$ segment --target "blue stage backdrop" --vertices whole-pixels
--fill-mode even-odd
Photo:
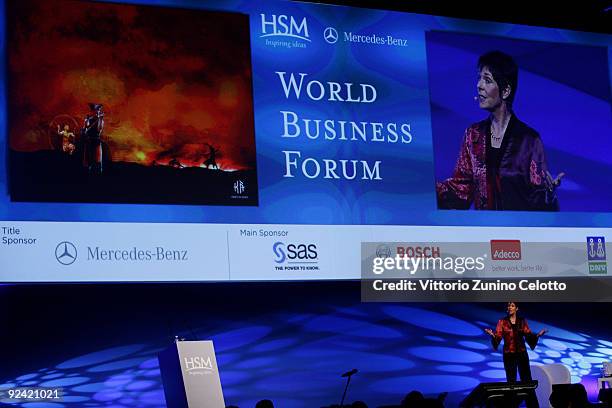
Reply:
[[[493,350],[483,329],[494,326],[503,313],[504,304],[365,304],[359,302],[357,282],[319,284],[109,285],[105,286],[0,286],[0,323],[6,330],[2,337],[0,387],[25,386],[62,386],[66,396],[60,404],[22,404],[27,408],[96,407],[164,407],[164,397],[156,353],[170,344],[175,332],[186,338],[214,339],[226,403],[245,408],[253,407],[258,399],[271,398],[278,407],[318,407],[339,402],[344,385],[341,373],[356,368],[360,371],[352,380],[348,401],[363,400],[370,406],[398,403],[406,393],[415,389],[432,396],[449,391],[447,406],[455,406],[480,382],[505,381],[501,354]],[[606,319],[589,304],[521,304],[520,308],[533,330],[548,328],[549,332],[529,354],[532,364],[562,363],[571,370],[573,382],[583,382],[593,400],[602,362],[612,359],[612,333]]]

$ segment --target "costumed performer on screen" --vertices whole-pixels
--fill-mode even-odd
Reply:
[[[478,63],[477,100],[480,108],[490,112],[486,119],[473,124],[466,129],[460,152],[452,177],[436,184],[438,207],[442,209],[468,209],[473,205],[476,210],[559,211],[559,205],[556,192],[564,173],[560,173],[554,180],[548,170],[542,140],[537,132],[519,119],[512,108],[518,85],[518,67],[512,57],[499,51],[491,51],[480,56]]]
[[[525,318],[517,316],[518,306],[516,302],[511,301],[507,303],[507,316],[498,321],[495,332],[488,328],[484,330],[491,337],[492,345],[496,351],[502,339],[504,340],[503,353],[503,362],[507,380],[508,382],[513,383],[517,381],[517,367],[521,381],[531,381],[532,379],[528,355],[525,343],[525,340],[532,350],[535,348],[539,338],[543,336],[549,330],[543,329],[536,334],[531,331]]]
[[[81,136],[84,146],[83,166],[87,169],[90,174],[101,174],[103,169],[103,163],[104,159],[103,154],[104,150],[103,147],[102,136],[104,129],[104,113],[102,104],[94,103],[89,103],[90,113],[86,115],[83,127],[81,130]]]

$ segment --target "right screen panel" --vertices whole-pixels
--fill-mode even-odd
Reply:
[[[609,212],[612,207],[612,152],[609,74],[607,49],[603,47],[522,40],[453,32],[429,31],[426,35],[435,170],[439,208],[470,208],[491,209],[486,185],[477,183],[486,181],[493,165],[489,157],[491,150],[487,104],[478,99],[487,97],[486,85],[478,83],[478,60],[489,53],[502,53],[512,58],[518,67],[518,81],[514,87],[513,116],[506,133],[521,139],[521,144],[502,144],[498,163],[502,195],[495,209],[508,210],[590,211]],[[550,189],[547,171],[553,180],[560,176],[560,188]],[[470,189],[464,188],[466,178],[471,178],[474,186]]]

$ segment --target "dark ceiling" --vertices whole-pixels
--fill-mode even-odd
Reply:
[[[505,0],[500,1],[466,0],[403,0],[394,1],[384,0],[380,1],[370,0],[316,0],[310,2],[319,3],[338,4],[358,7],[393,10],[480,20],[485,20],[551,27],[612,34],[612,0],[561,0],[553,1],[533,0],[528,2],[523,0],[519,1]]]

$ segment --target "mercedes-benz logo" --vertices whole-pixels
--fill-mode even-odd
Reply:
[[[69,265],[75,262],[77,258],[77,250],[74,244],[67,241],[63,241],[58,244],[55,250],[55,256],[58,262],[63,265]]]
[[[327,43],[332,44],[336,43],[338,40],[338,33],[336,29],[332,27],[327,27],[324,31],[324,38]]]

